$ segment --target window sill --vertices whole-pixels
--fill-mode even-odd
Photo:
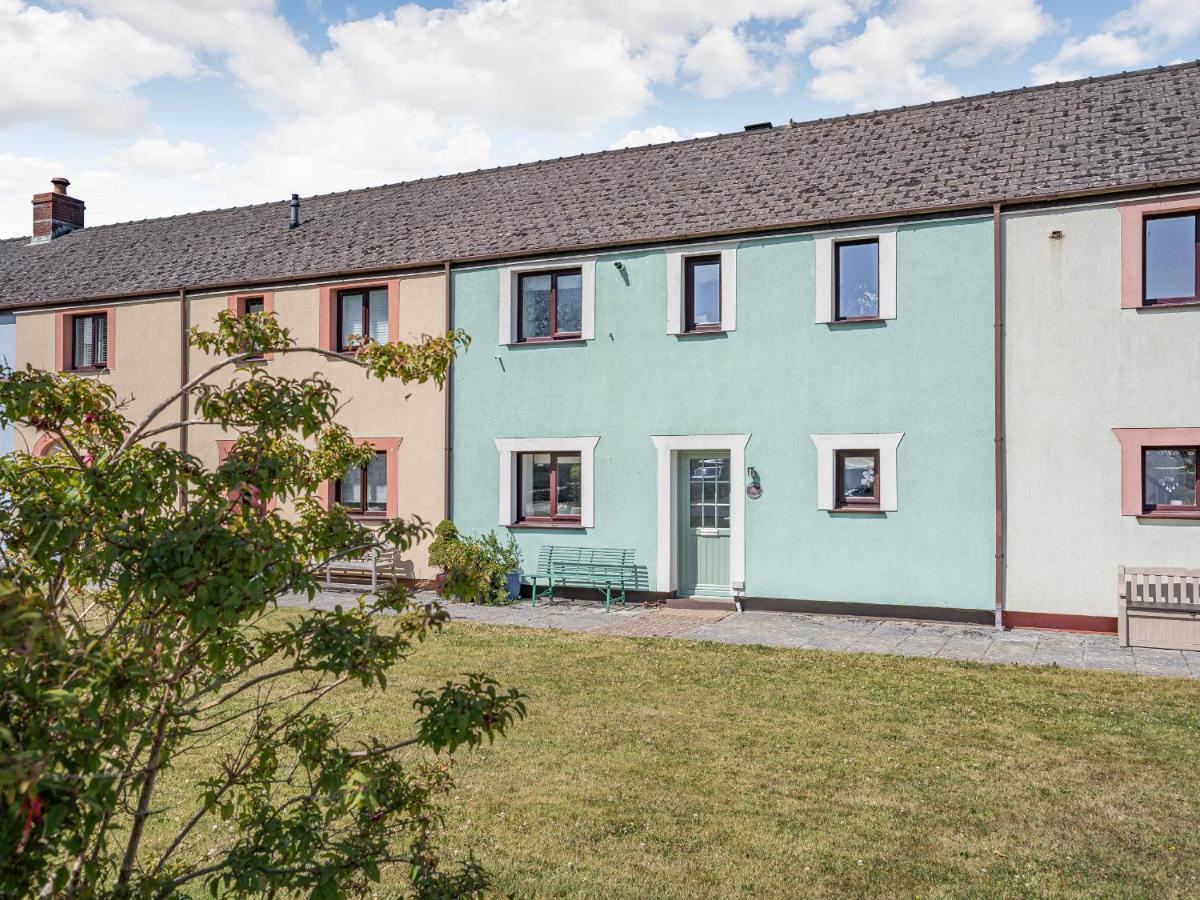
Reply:
[[[860,507],[839,507],[827,510],[830,515],[860,515],[864,514],[883,515],[886,511],[877,506],[864,506]]]
[[[511,348],[557,346],[569,346],[586,345],[588,340],[580,336],[573,336],[562,338],[543,338],[527,339],[509,342],[505,346]]]
[[[579,522],[527,522],[521,521],[505,526],[511,530],[569,530],[582,531],[586,528]]]
[[[729,330],[723,327],[715,327],[695,328],[688,330],[677,332],[675,336],[681,338],[705,336],[722,336],[728,334]]]
[[[1153,520],[1164,520],[1168,519],[1181,520],[1200,520],[1200,509],[1188,509],[1186,510],[1172,511],[1166,510],[1142,512],[1135,517],[1140,520],[1144,519]]]
[[[1141,305],[1134,308],[1138,311],[1150,311],[1200,307],[1200,299],[1182,299],[1180,300],[1161,300],[1151,303],[1147,303],[1143,301]]]
[[[73,368],[60,370],[60,374],[82,376],[92,376],[110,374],[112,370],[111,367],[104,367],[102,368],[95,368],[77,369]]]

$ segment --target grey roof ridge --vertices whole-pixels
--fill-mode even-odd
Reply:
[[[648,152],[670,146],[756,137],[782,130],[816,126],[828,123],[892,115],[903,112],[970,103],[986,99],[1026,94],[1090,83],[1137,77],[1200,66],[1200,58],[1182,62],[1077,79],[968,95],[929,102],[799,121],[791,120],[786,124],[750,132],[734,131],[661,143],[585,152],[577,154],[476,169],[305,196],[300,199],[312,201],[420,184],[475,177],[480,175],[556,164],[564,161]],[[271,207],[287,203],[286,198],[250,204],[186,212],[164,216],[122,221],[87,227],[88,232],[138,225]],[[29,244],[30,235],[0,239],[0,244],[23,242]]]

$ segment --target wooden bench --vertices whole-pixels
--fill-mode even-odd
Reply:
[[[342,588],[347,589],[355,589],[369,585],[372,592],[376,591],[381,578],[390,583],[396,583],[398,555],[396,549],[382,549],[374,548],[362,556],[331,559],[326,565],[325,584],[326,589]]]
[[[638,582],[633,550],[612,548],[587,548],[544,546],[539,553],[538,572],[524,575],[532,582],[532,605],[536,606],[539,596],[552,596],[555,586],[588,587],[601,591],[605,597],[605,611],[609,611],[614,597],[619,597],[622,607],[626,604],[626,589],[635,587]],[[540,588],[540,582],[545,582],[545,588]]]
[[[1139,568],[1120,566],[1118,581],[1118,632],[1120,645],[1175,650],[1200,650],[1200,570],[1177,568]]]

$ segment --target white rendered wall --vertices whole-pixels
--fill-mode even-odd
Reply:
[[[1004,218],[1006,330],[1005,377],[1006,394],[1008,535],[1007,548],[1007,607],[1011,610],[1115,617],[1117,566],[1200,567],[1200,522],[1154,522],[1121,515],[1120,451],[1113,427],[1200,427],[1200,307],[1140,311],[1121,308],[1121,258],[1119,213],[1114,205],[1084,209],[1013,214]],[[1063,232],[1060,241],[1049,238],[1054,230]]]

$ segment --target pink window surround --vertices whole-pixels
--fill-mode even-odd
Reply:
[[[37,441],[34,446],[32,453],[34,457],[46,457],[51,455],[55,450],[58,445],[58,440],[55,436],[48,434],[43,434]]]
[[[231,439],[222,439],[216,441],[218,453],[218,465],[223,464],[231,451],[236,441]],[[266,512],[272,512],[276,507],[276,498],[272,497],[267,503],[264,510]],[[229,499],[235,501],[240,498],[240,492],[234,490],[230,495]],[[257,297],[262,295],[251,295]]]
[[[1113,428],[1121,448],[1121,495],[1122,515],[1146,518],[1200,519],[1200,511],[1193,510],[1176,512],[1161,510],[1147,511],[1144,506],[1143,485],[1143,449],[1157,447],[1200,446],[1200,427],[1178,428]]]
[[[115,368],[116,352],[116,334],[115,307],[90,307],[69,310],[56,313],[54,321],[55,361],[55,370],[59,372],[79,371],[72,368],[73,319],[80,316],[105,314],[107,322],[107,357],[104,370],[111,370]],[[85,371],[103,371],[101,370],[81,370]]]
[[[399,516],[398,487],[398,451],[403,438],[397,437],[366,437],[353,439],[359,446],[371,446],[377,451],[386,452],[387,490],[385,519],[394,519]],[[318,502],[326,509],[332,508],[334,481],[326,481],[320,487],[318,493]],[[377,514],[374,520],[379,520]]]
[[[229,312],[238,317],[245,315],[247,301],[261,299],[264,306],[264,312],[270,313],[274,311],[274,292],[269,291],[249,292],[229,295],[227,299]],[[267,353],[262,355],[261,359],[268,360],[272,358],[273,354]]]
[[[1200,195],[1191,195],[1186,197],[1123,204],[1119,207],[1121,219],[1121,294],[1122,308],[1138,309],[1146,307],[1144,300],[1144,221],[1149,216],[1200,211]],[[1171,304],[1176,305],[1196,305],[1192,304]]]
[[[320,287],[320,312],[319,345],[321,349],[337,352],[338,295],[344,291],[386,287],[388,294],[388,339],[392,344],[399,341],[399,279],[340,283]]]

